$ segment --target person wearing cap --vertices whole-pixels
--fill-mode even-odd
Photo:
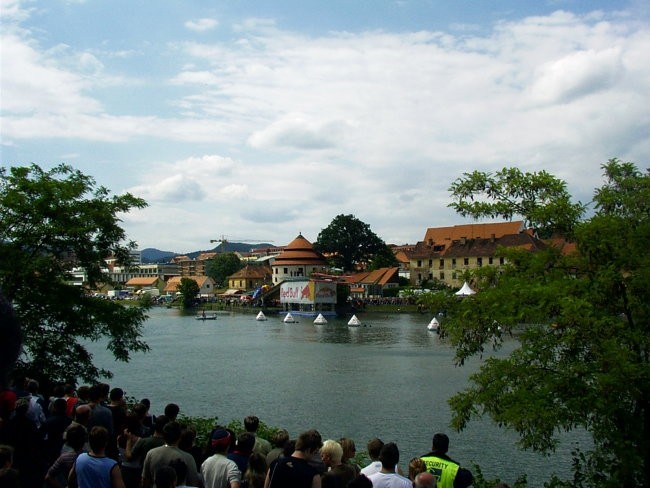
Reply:
[[[380,450],[379,459],[382,465],[380,471],[369,476],[368,477],[373,484],[373,488],[412,488],[412,481],[407,478],[402,476],[396,472],[395,468],[399,461],[399,450],[395,443],[391,442],[384,445]]]
[[[437,433],[433,436],[432,443],[432,448],[431,452],[421,457],[425,463],[428,471],[437,477],[437,486],[440,488],[465,488],[471,485],[473,481],[472,473],[468,470],[460,467],[460,464],[452,459],[447,454],[449,443],[449,439],[447,435],[442,433]]]
[[[210,446],[213,454],[205,460],[201,466],[201,473],[206,488],[240,488],[241,474],[237,465],[234,461],[226,457],[231,441],[231,434],[227,429],[217,427],[212,431],[210,439]],[[251,448],[254,441],[255,440],[251,439]]]
[[[178,447],[182,431],[181,425],[174,421],[166,423],[163,429],[163,437],[165,444],[159,447],[154,448],[148,451],[144,460],[142,474],[142,488],[149,488],[153,486],[155,474],[158,468],[168,465],[173,461],[177,459],[182,460],[187,467],[187,477],[186,484],[190,486],[198,487],[202,486],[194,458],[191,454],[184,451]]]

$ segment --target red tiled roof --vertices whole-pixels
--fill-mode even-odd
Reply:
[[[428,228],[425,234],[424,241],[427,244],[449,244],[453,241],[463,238],[471,239],[478,238],[489,238],[493,235],[497,238],[507,234],[518,234],[524,230],[523,221],[515,221],[511,222],[487,223],[465,224],[446,227]]]
[[[136,277],[128,280],[125,285],[128,286],[154,286],[159,279],[158,277]]]
[[[275,267],[291,265],[312,265],[325,266],[327,262],[326,258],[321,254],[314,250],[313,245],[306,239],[302,235],[298,235],[295,239],[284,248],[283,252],[276,256],[273,266]]]

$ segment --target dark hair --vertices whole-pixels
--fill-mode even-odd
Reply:
[[[433,436],[432,443],[432,450],[436,452],[444,454],[448,451],[449,445],[449,439],[447,435],[443,433],[437,433]]]
[[[142,404],[146,406],[148,411],[149,408],[150,410],[151,404],[151,403],[149,399],[148,398],[144,398],[139,402]]]
[[[237,442],[237,446],[238,450],[245,454],[251,453],[255,444],[255,435],[249,432],[244,432],[238,435]]]
[[[66,415],[67,404],[67,401],[63,398],[58,398],[53,402],[52,406],[52,410],[54,414]]]
[[[373,486],[372,482],[364,474],[360,474],[347,484],[347,488],[372,488]]]
[[[147,407],[141,403],[136,403],[138,404],[133,405],[132,410],[133,413],[137,415],[139,419],[143,419],[146,415],[147,411]]]
[[[382,464],[382,468],[393,470],[399,461],[399,452],[398,448],[396,444],[391,442],[384,445],[381,450],[379,456],[379,460]]]
[[[247,432],[255,432],[258,430],[259,426],[259,418],[255,416],[247,416],[244,420],[244,426]]]
[[[105,449],[108,443],[109,437],[108,431],[105,427],[99,426],[94,426],[90,431],[88,440],[90,447],[93,452],[97,452]]]
[[[182,429],[179,423],[175,421],[170,421],[164,426],[163,431],[163,438],[167,444],[176,444],[179,440],[181,436]]]
[[[170,421],[170,419],[165,415],[160,415],[155,418],[154,428],[155,432],[157,432],[161,434],[164,432],[164,428]]]
[[[88,399],[93,402],[96,402],[100,400],[102,396],[102,388],[99,384],[95,384],[90,387],[90,388],[88,392]]]
[[[187,466],[181,458],[170,461],[169,466],[173,468],[176,473],[176,478],[177,484],[182,485],[180,484],[185,484],[188,469]]]
[[[294,439],[292,440],[288,440],[283,447],[283,453],[282,455],[286,457],[290,457],[294,451],[295,449],[296,444],[296,440]]]
[[[175,485],[177,480],[177,476],[176,472],[173,467],[169,466],[161,466],[156,470],[155,475],[155,484],[157,488],[173,488]]]
[[[182,450],[190,453],[196,438],[196,429],[192,426],[188,426],[183,429],[179,440],[178,447]]]
[[[176,404],[174,403],[170,403],[165,406],[164,410],[164,414],[171,419],[175,419],[178,415],[180,411],[180,407]]]
[[[4,466],[7,462],[11,462],[13,461],[13,457],[14,449],[12,446],[8,445],[0,444],[0,466]]]
[[[67,429],[66,434],[66,442],[74,451],[78,451],[82,449],[85,443],[88,438],[88,434],[86,428],[82,425],[74,425]]]
[[[380,451],[384,444],[382,440],[378,438],[374,438],[367,442],[367,446],[368,454],[371,459],[378,459]]]
[[[314,429],[301,433],[296,441],[295,450],[304,452],[309,451],[313,452],[319,449],[322,445],[322,438],[320,434],[317,430]]]
[[[124,392],[121,388],[115,387],[117,388],[113,388],[110,392],[110,396],[109,397],[111,401],[116,401],[121,400],[124,396]]]

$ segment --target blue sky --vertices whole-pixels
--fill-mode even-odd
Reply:
[[[600,165],[613,156],[647,167],[650,153],[650,8],[638,1],[333,1],[209,1],[0,0],[2,17],[1,128],[1,164],[6,167],[34,162],[46,168],[65,161],[116,193],[128,191],[147,200],[149,208],[122,216],[129,236],[141,246],[181,252],[210,248],[209,240],[224,235],[232,240],[259,239],[285,245],[300,232],[312,242],[337,214],[354,214],[389,244],[413,243],[423,238],[426,228],[467,222],[448,209],[450,184],[465,172],[517,166],[526,171],[546,170],[565,180],[571,192],[585,203],[602,181]]]

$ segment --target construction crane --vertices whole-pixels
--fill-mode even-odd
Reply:
[[[228,238],[224,235],[220,235],[222,236],[218,239],[210,239],[210,243],[220,243],[221,247],[221,252],[224,253],[226,252],[226,244],[229,242],[249,243],[256,242],[265,243],[269,242],[273,242],[273,240],[268,240],[246,239],[240,239]]]

